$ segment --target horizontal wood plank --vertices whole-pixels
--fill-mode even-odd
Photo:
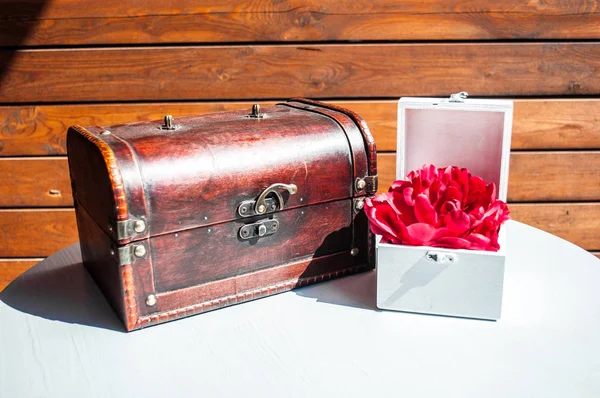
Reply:
[[[20,275],[44,259],[40,258],[37,258],[35,259],[0,259],[0,292],[7,286],[15,279]]]
[[[38,0],[28,1],[6,0],[0,12],[0,45],[10,46],[23,45],[70,45],[148,43],[288,41],[450,40],[497,39],[587,39],[600,37],[600,8],[597,1],[526,2],[519,0],[496,1],[492,0],[405,1],[385,0],[366,2],[351,0],[291,0],[275,2],[269,0],[245,1],[235,0],[215,2],[206,0],[196,1],[175,0],[167,2],[155,0],[145,2],[142,8],[136,0],[82,2],[70,0]]]
[[[70,125],[98,125],[107,126],[139,121],[160,120],[166,114],[171,114],[175,117],[189,115],[251,108],[253,102],[203,102],[199,103],[158,103],[18,106],[0,106],[0,156],[65,155],[65,134]],[[567,99],[563,100],[515,100],[512,149],[600,149],[600,99]],[[329,101],[353,110],[366,120],[375,138],[379,151],[396,151],[397,101]],[[276,102],[261,102],[262,105],[270,105]]]
[[[555,201],[600,200],[600,151],[583,151],[581,152],[511,152],[508,193],[508,200],[512,202],[535,201]],[[386,191],[395,179],[395,166],[396,158],[395,154],[378,154],[378,172],[380,179],[379,186],[381,191]]]
[[[600,252],[594,251],[596,252],[592,252],[592,254],[596,256],[596,257],[600,259]]]
[[[0,158],[0,174],[4,181],[0,186],[0,207],[64,207],[73,205],[73,200],[71,194],[71,188],[68,173],[68,165],[66,157],[59,158]]]
[[[425,14],[463,14],[468,15],[502,13],[551,15],[560,16],[565,14],[590,15],[599,14],[599,1],[580,0],[537,2],[529,2],[525,3],[521,0],[507,0],[500,2],[489,0],[424,0],[418,1],[396,0],[376,0],[366,3],[349,0],[286,0],[282,1],[262,0],[245,1],[241,0],[224,0],[217,2],[213,0],[171,0],[167,2],[160,0],[146,0],[141,8],[138,0],[115,0],[93,1],[83,5],[79,0],[3,0],[3,7],[0,11],[0,19],[31,19],[44,20],[49,19],[127,17],[158,15],[223,14],[267,14],[317,11],[324,14],[329,13],[344,15],[349,19],[353,15],[376,14],[408,13],[416,15]]]
[[[18,257],[47,256],[77,241],[77,234],[74,213],[73,209],[43,210],[0,210],[0,240],[9,244],[0,246],[0,257]],[[600,228],[600,203],[584,203],[526,204],[510,203],[511,217],[518,221],[526,223],[566,239],[588,250],[600,250],[600,236],[597,232]]]
[[[512,149],[600,149],[600,99],[558,99],[556,100],[516,100],[514,106],[512,140]]]
[[[533,226],[551,233],[575,244],[587,250],[600,250],[600,209],[600,203],[557,203],[555,204],[509,204],[511,215],[513,219]]]
[[[0,65],[6,65],[0,80],[0,103],[33,103],[48,102],[229,99],[280,98],[299,96],[326,98],[425,96],[444,96],[463,89],[474,95],[502,96],[515,95],[592,95],[600,93],[600,42],[579,43],[505,43],[314,45],[218,46],[162,47],[32,50],[4,50],[0,52]]]
[[[42,257],[47,256],[69,245],[78,241],[74,209],[26,209],[20,210],[14,209],[4,210],[0,209],[0,253],[0,257]]]
[[[600,151],[582,151],[580,152],[520,152],[511,154],[510,163],[508,195],[510,201],[572,201],[576,200],[585,201],[600,201]]]
[[[515,152],[511,154],[508,196],[509,201],[516,202],[555,201],[592,201],[600,199],[600,151],[583,151],[579,152]],[[58,206],[70,206],[72,202],[67,160],[63,157],[58,158],[8,158],[0,159],[0,173],[11,176],[0,187],[0,206],[9,207]],[[395,153],[379,153],[378,158],[378,173],[380,177],[380,190],[384,192],[395,178]],[[59,196],[50,194],[51,190],[61,191]]]
[[[139,121],[162,120],[165,114],[171,114],[176,118],[180,116],[246,109],[250,110],[253,102],[208,102],[204,103],[174,103],[118,104],[68,105],[13,106],[0,106],[0,156],[57,155],[66,155],[66,132],[69,126],[75,125],[90,126],[95,125],[108,126]],[[384,150],[395,150],[396,120],[396,101],[329,101],[353,110],[365,118],[374,134],[379,147],[381,142]],[[277,101],[260,102],[262,106],[274,105]]]

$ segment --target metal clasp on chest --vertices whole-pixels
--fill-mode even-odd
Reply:
[[[248,217],[270,213],[283,209],[284,203],[283,197],[279,191],[282,190],[286,190],[291,196],[297,192],[297,186],[293,184],[276,183],[271,185],[264,190],[263,191],[256,200],[248,200],[241,203],[238,208],[238,214],[243,217]]]
[[[263,190],[256,200],[247,200],[242,202],[238,207],[237,212],[242,217],[247,217],[258,216],[276,212],[284,208],[284,199],[282,195],[279,191],[283,190],[287,191],[290,195],[296,194],[298,190],[297,186],[293,184],[275,183]],[[268,219],[245,225],[240,228],[239,233],[240,238],[245,239],[250,239],[274,234],[279,228],[279,221],[274,219]]]

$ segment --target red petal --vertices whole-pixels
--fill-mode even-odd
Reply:
[[[415,198],[414,212],[416,219],[421,223],[426,223],[432,225],[436,225],[437,221],[437,216],[436,212],[434,208],[429,201],[429,199],[425,194],[420,194]]]
[[[453,168],[452,167],[448,167],[444,169],[440,169],[439,177],[442,179],[442,183],[446,185],[450,183],[449,182],[453,180],[452,176],[452,172]]]
[[[448,212],[456,211],[460,211],[460,207],[459,205],[460,203],[455,200],[449,200],[451,201],[446,201],[444,204],[444,210]]]
[[[436,230],[433,226],[423,223],[415,223],[407,227],[407,230],[410,240],[407,244],[416,245],[427,245],[434,236],[435,236]]]
[[[462,193],[457,187],[453,186],[449,186],[446,190],[445,192],[445,196],[444,200],[447,201],[452,200],[456,200],[460,202],[462,202],[463,195]]]
[[[478,234],[472,233],[465,238],[471,243],[471,249],[476,250],[496,251],[499,249],[492,246],[491,241],[488,237]]]
[[[420,169],[414,170],[409,173],[407,177],[409,181],[411,181],[413,185],[415,194],[419,194],[428,190],[431,184],[437,177],[437,171],[434,165],[425,165]]]
[[[405,194],[394,192],[390,192],[390,203],[397,211],[401,220],[405,225],[409,225],[417,222],[417,219],[415,218],[413,205],[414,203],[410,194],[412,191],[412,187],[408,187],[404,190],[408,192]],[[410,204],[406,203],[407,197],[410,201]]]
[[[497,199],[496,196],[496,187],[494,183],[492,183],[488,185],[486,189],[488,197],[489,197],[491,203]]]
[[[446,226],[452,231],[454,235],[458,236],[462,235],[468,231],[471,226],[470,219],[467,214],[460,210],[455,210],[450,212],[446,213],[444,220]]]
[[[437,170],[434,165],[430,164],[431,165],[424,165],[422,169],[421,170],[421,175],[422,185],[423,189],[429,189],[429,188],[433,182],[437,177]]]
[[[440,180],[435,180],[431,185],[429,189],[429,198],[431,203],[435,208],[438,203],[439,199],[444,195],[445,188],[442,184]]]
[[[455,249],[467,249],[470,247],[471,243],[467,240],[463,238],[455,237],[443,237],[436,240],[431,246],[437,247],[441,247]]]
[[[403,198],[404,196],[404,201],[407,205],[412,206],[414,206],[414,202],[413,198],[414,188],[412,187],[406,187],[402,192]]]
[[[399,193],[403,191],[405,187],[410,186],[412,187],[412,183],[409,181],[401,180],[398,180],[394,181],[389,189],[389,193],[390,192],[394,191]]]
[[[390,206],[385,204],[381,204],[374,207],[365,206],[365,212],[370,222],[378,229],[383,231],[387,233],[394,234],[394,231],[392,227],[396,222],[395,220],[397,217]]]
[[[487,187],[485,181],[479,177],[475,176],[471,176],[471,177],[469,181],[469,194],[472,195],[479,195],[487,192]]]
[[[376,202],[368,198],[365,202],[365,213],[369,220],[369,224],[373,233],[383,236],[384,239],[393,243],[401,243],[401,241],[406,239],[407,234],[405,225],[400,220],[397,213],[388,202]]]

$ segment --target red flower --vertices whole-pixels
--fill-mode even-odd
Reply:
[[[499,249],[498,238],[500,226],[509,218],[509,209],[503,201],[496,199],[496,188],[494,183],[488,184],[479,177],[471,175],[468,170],[456,167],[436,168],[431,164],[419,170],[412,171],[405,180],[394,181],[388,192],[365,199],[365,209],[372,232],[382,236],[382,242],[409,245],[418,245],[462,249],[495,251]]]

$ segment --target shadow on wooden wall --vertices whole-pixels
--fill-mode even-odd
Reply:
[[[0,84],[2,84],[2,78],[17,53],[17,49],[26,41],[36,25],[44,22],[42,19],[42,13],[46,5],[51,0],[2,0],[0,6]]]

